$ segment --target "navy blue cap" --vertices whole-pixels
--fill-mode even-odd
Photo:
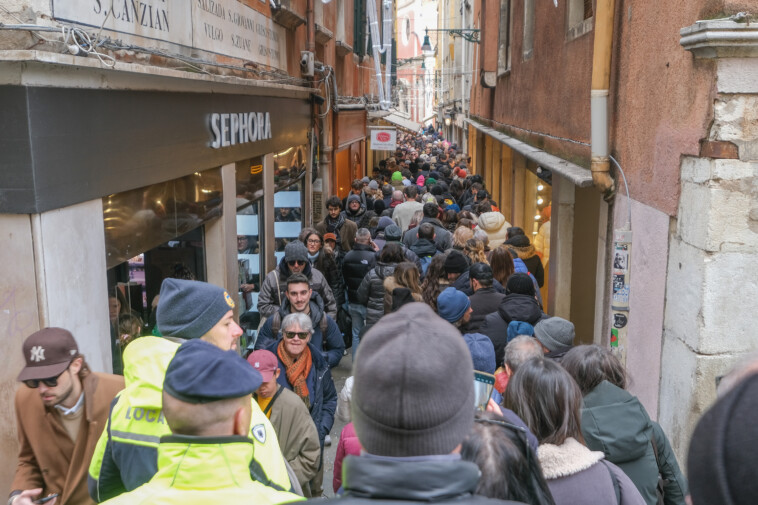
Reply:
[[[261,374],[234,351],[224,351],[212,344],[201,340],[190,340],[181,345],[167,368],[164,384],[164,391],[171,396],[187,403],[196,404],[208,403],[226,399],[243,397],[256,391],[263,382]]]

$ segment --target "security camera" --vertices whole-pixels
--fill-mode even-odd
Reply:
[[[306,77],[310,77],[314,76],[314,53],[309,51],[301,51],[301,56],[300,61],[301,71],[302,75]]]

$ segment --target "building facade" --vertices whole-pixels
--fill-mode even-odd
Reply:
[[[715,398],[715,377],[724,373],[741,355],[758,346],[758,338],[749,331],[757,321],[733,295],[738,292],[750,295],[757,284],[748,271],[758,251],[751,226],[752,190],[756,156],[755,78],[757,32],[747,18],[735,14],[749,8],[748,2],[730,1],[665,2],[615,0],[550,2],[498,0],[478,0],[474,9],[483,34],[472,86],[469,144],[475,170],[482,175],[508,220],[535,236],[549,237],[546,290],[547,311],[575,321],[578,342],[610,345],[624,361],[631,377],[630,390],[639,396],[650,414],[661,422],[682,462],[695,421]],[[612,189],[604,175],[607,168],[614,179]]]
[[[5,2],[0,10],[0,221],[4,247],[0,253],[0,320],[3,368],[0,376],[3,429],[0,435],[0,487],[7,488],[15,472],[17,445],[13,404],[17,375],[24,362],[20,347],[26,336],[43,327],[60,326],[72,331],[93,371],[110,371],[121,366],[118,339],[135,320],[148,332],[154,329],[156,296],[165,277],[190,277],[224,286],[236,301],[235,312],[250,337],[258,326],[257,295],[263,275],[275,267],[286,244],[323,212],[323,196],[338,192],[341,182],[365,174],[366,107],[375,101],[376,83],[370,78],[366,10],[361,2],[298,0],[218,0],[214,2],[146,1],[140,10],[130,3],[32,0],[28,2]]]

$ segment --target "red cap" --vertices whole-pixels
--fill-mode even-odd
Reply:
[[[248,356],[247,360],[262,376],[264,382],[270,382],[279,366],[277,357],[271,352],[266,350],[258,350],[253,352]]]
[[[78,346],[71,333],[63,328],[50,327],[31,334],[23,343],[23,352],[26,362],[26,367],[22,370],[17,379],[19,381],[24,381],[32,379],[44,379],[58,376],[66,370],[72,361],[78,354]]]
[[[331,240],[336,242],[337,240],[336,234],[332,233],[327,233],[323,235],[324,241]]]

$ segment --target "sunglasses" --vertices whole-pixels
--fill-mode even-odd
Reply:
[[[289,339],[293,339],[296,337],[300,339],[301,340],[305,340],[309,337],[310,333],[308,332],[284,332],[284,334],[285,338]]]
[[[65,371],[54,377],[43,379],[31,379],[23,381],[25,385],[30,388],[34,389],[38,388],[40,383],[44,384],[47,387],[51,388],[57,386],[59,377],[66,371]]]
[[[302,266],[306,264],[306,261],[300,260],[294,260],[290,261],[287,261],[287,265],[292,266],[299,265],[297,266]]]

